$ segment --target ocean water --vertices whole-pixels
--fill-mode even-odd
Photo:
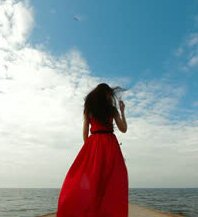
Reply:
[[[129,198],[130,196],[130,201],[139,205],[140,205],[157,209],[162,211],[169,212],[176,214],[182,214],[183,216],[190,217],[198,217],[198,188],[133,188],[135,189],[130,189]]]
[[[50,188],[0,188],[0,217],[36,217],[36,216],[56,211],[57,205],[57,201],[60,189]],[[156,189],[146,188],[133,188],[129,190],[129,198],[130,202],[164,211],[175,213],[180,213],[187,217],[198,217],[198,188],[160,188]]]

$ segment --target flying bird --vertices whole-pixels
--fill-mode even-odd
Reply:
[[[79,16],[73,16],[73,19],[76,21],[80,22],[81,20]]]

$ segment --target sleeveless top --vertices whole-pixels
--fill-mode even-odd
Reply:
[[[89,121],[91,125],[90,131],[93,135],[94,133],[94,132],[98,131],[102,131],[106,132],[105,131],[109,132],[109,131],[113,132],[113,117],[110,117],[109,119],[109,123],[111,123],[111,127],[107,126],[106,126],[97,120],[93,117],[89,117]]]

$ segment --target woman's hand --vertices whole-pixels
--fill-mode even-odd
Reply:
[[[123,101],[121,100],[119,100],[119,106],[121,113],[124,113],[125,105]]]

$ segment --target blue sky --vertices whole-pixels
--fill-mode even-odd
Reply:
[[[135,76],[135,78],[143,74],[144,71],[149,69],[153,72],[153,76],[159,76],[163,71],[164,63],[167,59],[178,46],[185,35],[190,30],[193,19],[193,14],[195,10],[193,5],[186,1],[148,1],[144,0],[136,1],[108,1],[108,4],[103,0],[99,2],[91,1],[58,1],[58,5],[56,1],[31,1],[35,8],[37,25],[32,35],[32,40],[38,41],[42,43],[46,37],[50,37],[48,48],[53,52],[57,54],[63,53],[73,47],[77,47],[84,55],[89,63],[93,73],[104,76],[107,72],[113,76],[122,74],[128,76]],[[76,22],[72,16],[78,16],[82,17],[82,22]]]
[[[139,80],[144,81],[156,79],[164,79],[176,85],[181,85],[186,86],[187,91],[180,103],[181,108],[185,108],[196,109],[192,105],[197,96],[197,84],[198,76],[196,72],[197,68],[191,68],[188,73],[182,71],[179,66],[186,60],[175,55],[176,50],[180,47],[187,36],[198,29],[198,24],[196,18],[198,11],[198,5],[197,1],[176,0],[172,1],[156,0],[149,1],[145,0],[122,1],[114,0],[107,1],[103,0],[97,2],[88,0],[78,1],[58,1],[53,0],[49,1],[45,0],[42,1],[36,0],[31,2],[34,8],[36,24],[30,39],[31,43],[38,43],[45,44],[46,48],[55,55],[61,55],[73,48],[77,48],[83,55],[86,59],[93,75],[97,76],[120,77],[127,77],[129,82],[125,86],[132,86]],[[78,17],[79,21],[74,20],[74,16]]]

